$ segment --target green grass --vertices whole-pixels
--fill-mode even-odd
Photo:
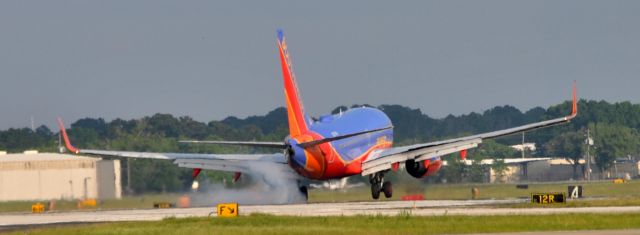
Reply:
[[[583,185],[583,193],[585,197],[597,198],[602,197],[615,198],[611,200],[589,200],[571,201],[565,205],[557,206],[619,206],[640,205],[640,180],[631,181],[623,184],[614,184],[610,181],[584,182],[540,183],[529,183],[529,189],[517,189],[515,184],[421,184],[418,180],[403,184],[398,182],[394,187],[394,194],[392,198],[387,199],[382,196],[380,200],[400,200],[402,196],[409,194],[422,193],[427,200],[464,200],[471,199],[471,188],[476,187],[480,190],[480,199],[528,198],[533,192],[567,192],[567,185]],[[130,209],[140,209],[153,208],[153,202],[166,202],[175,203],[181,194],[154,194],[138,196],[127,196],[119,200],[99,200],[96,208],[87,208],[83,210]],[[309,203],[326,202],[372,201],[368,184],[366,186],[334,191],[330,190],[314,189],[309,190]],[[11,202],[0,202],[0,212],[29,212],[32,205],[38,201],[15,201]],[[76,201],[69,201],[57,200],[56,205],[56,210],[60,211],[77,210]],[[532,205],[526,204],[508,205],[512,207],[527,207]],[[39,201],[43,204],[48,205],[48,201]]]
[[[158,202],[166,202],[175,203],[181,195],[177,194],[147,194],[149,195],[137,196],[129,196],[119,199],[99,200],[95,208],[84,208],[80,210],[93,210],[100,209],[104,210],[111,209],[130,209],[134,208],[141,209],[153,208],[153,203]],[[45,205],[46,209],[49,210],[49,201],[11,201],[9,202],[0,202],[0,212],[27,212],[31,211],[31,205],[39,202]],[[63,211],[78,210],[76,200],[56,200],[55,205],[56,211]]]
[[[409,194],[423,193],[426,200],[463,200],[472,199],[471,194],[471,189],[476,186],[480,191],[479,199],[529,198],[531,193],[542,192],[567,192],[567,186],[572,185],[583,185],[583,196],[588,197],[635,197],[640,198],[640,181],[636,180],[621,184],[613,184],[612,181],[546,183],[530,183],[528,189],[517,189],[515,184],[430,184],[426,185],[421,188],[414,185],[394,185],[394,194],[392,198],[383,200],[400,200],[402,196]],[[371,196],[369,187],[359,187],[341,191],[315,190],[310,190],[309,199],[310,202],[333,202],[356,201],[371,201]]]
[[[306,217],[256,215],[244,216],[237,218],[201,218],[169,219],[153,222],[125,222],[54,227],[50,228],[32,229],[24,231],[14,231],[15,234],[31,233],[36,234],[253,234],[347,234],[351,235],[364,234],[425,234],[480,233],[535,231],[584,230],[619,229],[640,229],[640,214],[610,214],[606,215],[594,214],[536,215],[482,216],[441,216],[425,217],[411,216],[409,212],[396,216],[354,216]]]
[[[530,203],[506,204],[486,206],[477,206],[480,207],[507,208],[537,208],[541,207],[548,208],[571,207],[600,207],[623,206],[640,206],[640,198],[636,197],[625,197],[617,198],[615,197],[613,198],[586,199],[580,200],[570,200],[564,204],[560,203],[554,204],[534,204]]]

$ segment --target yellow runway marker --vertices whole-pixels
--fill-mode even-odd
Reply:
[[[237,217],[239,213],[238,210],[238,204],[236,203],[227,203],[223,204],[218,204],[217,207],[217,211],[218,217]]]

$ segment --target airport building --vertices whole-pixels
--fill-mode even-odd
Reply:
[[[549,182],[558,181],[585,180],[587,168],[585,162],[582,158],[576,166],[576,176],[574,176],[574,163],[564,158],[555,157],[557,158],[534,158],[512,159],[506,164],[506,168],[502,172],[498,172],[490,166],[495,162],[491,159],[480,160],[479,164],[488,166],[484,168],[484,183],[510,182]],[[640,161],[630,158],[622,158],[614,161],[612,167],[606,171],[602,172],[595,164],[591,165],[591,179],[595,180],[612,179],[619,178],[628,180],[633,179],[640,178]],[[469,160],[465,160],[465,165],[472,165],[473,161]],[[445,161],[443,166],[447,167],[447,162]]]
[[[550,182],[557,181],[580,180],[586,179],[586,165],[584,160],[580,160],[576,168],[577,179],[574,175],[574,163],[563,158],[551,158],[547,160],[527,162],[528,163],[509,164],[506,170],[500,174],[489,168],[487,173],[486,182],[520,182],[524,181],[535,182]],[[591,167],[591,179],[595,180],[619,178],[628,179],[640,178],[640,161],[629,160],[625,161],[617,160],[609,170],[602,173],[595,163]]]
[[[64,154],[50,153],[39,153],[35,151],[26,151],[21,154],[12,154],[0,153],[0,201],[29,200],[42,200],[59,199],[63,200],[84,199],[112,199],[121,198],[120,161]]]

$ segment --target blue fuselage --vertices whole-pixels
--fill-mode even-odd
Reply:
[[[331,178],[338,178],[360,173],[359,171],[361,162],[366,159],[373,150],[391,147],[393,139],[393,129],[388,129],[355,136],[326,143],[321,146],[315,151],[308,149],[304,149],[296,144],[305,140],[303,138],[293,137],[289,137],[285,140],[292,146],[294,153],[290,158],[290,162],[295,169],[300,173],[310,178],[322,179]],[[336,114],[323,116],[317,121],[309,123],[309,135],[316,139],[328,138],[376,129],[380,129],[393,126],[390,120],[382,111],[377,109],[368,107],[355,108]],[[354,162],[358,164],[350,166]]]

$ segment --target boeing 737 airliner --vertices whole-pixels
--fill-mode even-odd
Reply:
[[[236,172],[236,177],[242,173],[251,174],[249,163],[256,161],[274,164],[271,169],[288,172],[299,177],[317,180],[337,179],[359,174],[370,177],[372,198],[378,199],[381,192],[388,198],[392,196],[392,184],[384,179],[385,173],[397,170],[401,164],[405,164],[406,171],[413,177],[420,178],[435,174],[441,168],[442,162],[441,157],[453,153],[460,152],[461,157],[465,158],[467,150],[478,146],[483,140],[536,129],[568,122],[577,115],[577,103],[575,83],[573,89],[573,101],[572,112],[567,116],[554,119],[506,129],[459,138],[399,147],[393,147],[393,126],[389,118],[380,110],[368,107],[354,108],[338,114],[321,116],[316,122],[305,113],[296,83],[288,48],[282,30],[277,33],[279,55],[284,83],[284,93],[288,117],[289,135],[281,142],[208,141],[204,140],[180,141],[186,143],[223,144],[254,146],[281,149],[280,153],[272,154],[208,154],[136,152],[78,149],[71,145],[61,120],[59,119],[60,130],[64,139],[66,148],[73,153],[90,155],[173,160],[179,167],[194,168],[194,181],[201,169]],[[306,196],[306,185],[299,185]]]

